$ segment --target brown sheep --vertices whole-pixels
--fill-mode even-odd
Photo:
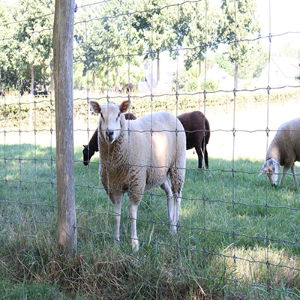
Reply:
[[[178,118],[181,122],[185,130],[186,134],[186,148],[187,150],[195,148],[196,152],[198,156],[198,168],[202,168],[203,153],[204,155],[205,165],[208,170],[208,166],[209,168],[208,161],[207,145],[210,137],[210,128],[209,123],[205,116],[202,112],[198,111],[194,111],[179,115]]]
[[[205,165],[208,169],[208,160],[207,145],[209,141],[210,135],[210,127],[208,121],[202,112],[198,111],[194,111],[179,115],[178,118],[181,122],[185,130],[186,134],[186,148],[187,150],[195,148],[198,156],[198,167],[202,168],[203,153],[204,155]],[[83,154],[83,161],[84,165],[88,165],[91,158],[97,150],[99,151],[97,140],[98,135],[98,131],[96,130],[93,135],[88,145],[84,145]],[[133,120],[137,118],[131,113],[128,113],[124,115],[126,119]]]

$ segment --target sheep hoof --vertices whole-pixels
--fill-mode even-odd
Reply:
[[[171,225],[170,230],[171,235],[176,235],[177,233],[177,226],[175,225]]]
[[[139,244],[138,240],[132,240],[132,251],[135,252],[139,251]]]

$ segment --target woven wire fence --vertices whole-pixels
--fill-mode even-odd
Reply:
[[[280,123],[297,116],[297,103],[287,104],[285,95],[293,99],[299,95],[299,84],[272,85],[272,41],[290,36],[300,36],[300,31],[287,32],[272,34],[271,17],[269,17],[269,35],[218,42],[225,46],[231,43],[237,45],[261,41],[267,44],[267,80],[256,87],[247,89],[238,87],[237,63],[232,63],[235,70],[232,82],[226,89],[208,89],[208,68],[209,50],[200,58],[203,68],[203,88],[188,92],[180,88],[180,68],[183,56],[196,50],[200,45],[178,46],[171,51],[176,54],[173,63],[175,67],[175,86],[167,91],[156,90],[152,81],[146,93],[137,89],[126,92],[112,91],[109,86],[110,64],[114,59],[122,58],[126,66],[127,82],[131,83],[133,79],[133,60],[152,56],[154,51],[150,49],[141,53],[135,53],[131,44],[132,24],[135,15],[148,16],[151,27],[156,23],[155,12],[171,10],[180,19],[182,10],[200,5],[206,9],[205,16],[204,48],[209,42],[208,2],[194,0],[168,4],[159,7],[104,16],[111,26],[119,19],[124,19],[124,24],[127,28],[127,48],[115,53],[108,52],[103,63],[107,78],[102,79],[103,85],[96,92],[92,83],[96,75],[92,67],[86,73],[86,88],[74,93],[74,110],[75,166],[78,237],[81,245],[91,240],[96,244],[105,245],[113,243],[113,208],[99,180],[98,168],[99,156],[98,151],[87,166],[83,166],[82,144],[88,144],[98,125],[98,117],[90,113],[89,100],[96,100],[103,104],[112,101],[120,103],[128,98],[131,102],[130,112],[139,117],[159,111],[168,111],[177,116],[185,112],[199,110],[206,116],[210,123],[211,140],[208,145],[210,168],[201,170],[197,169],[197,156],[190,150],[187,157],[186,179],[183,194],[178,238],[170,237],[165,195],[156,189],[146,192],[141,202],[137,222],[141,249],[153,248],[158,254],[170,249],[178,250],[179,264],[173,268],[178,273],[193,277],[220,278],[217,266],[223,265],[229,281],[237,283],[246,281],[254,287],[280,288],[275,284],[284,281],[294,281],[299,278],[300,264],[298,257],[299,249],[299,193],[288,179],[285,187],[276,190],[271,188],[265,177],[259,175],[266,151]],[[54,96],[50,93],[47,97],[19,96],[1,96],[1,103],[1,210],[0,220],[3,226],[2,234],[12,239],[16,237],[35,238],[44,230],[55,236],[56,213],[55,124]],[[101,24],[102,18],[88,18],[89,12],[114,3],[108,0],[77,6],[75,17],[75,33],[79,26],[86,44],[95,37],[89,28],[93,24]],[[130,220],[128,210],[129,201],[125,195],[122,213],[122,243],[127,246],[130,242]],[[155,60],[147,59],[150,78],[154,81],[156,69]],[[258,277],[256,270],[265,269],[262,276],[271,278],[274,273],[280,279],[268,280]],[[203,274],[200,269],[210,262],[215,269]],[[189,265],[182,265],[179,259],[183,256],[190,256]],[[234,2],[236,28],[238,26],[237,1]],[[153,31],[149,38],[153,45],[158,38]],[[74,66],[82,62],[82,56],[75,57]],[[288,113],[283,113],[280,120],[273,117],[287,109]],[[200,264],[195,271],[195,262]]]

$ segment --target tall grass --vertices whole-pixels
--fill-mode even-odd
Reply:
[[[205,171],[197,170],[197,160],[189,159],[183,195],[179,234],[175,238],[170,236],[169,230],[165,195],[157,188],[144,196],[139,208],[138,229],[141,245],[140,253],[132,254],[130,243],[130,224],[128,209],[128,197],[124,199],[122,211],[122,236],[120,244],[113,240],[113,208],[99,182],[98,173],[98,158],[94,157],[88,167],[83,166],[80,147],[76,149],[75,175],[76,179],[76,202],[78,225],[78,253],[73,257],[66,257],[56,249],[56,237],[55,156],[53,149],[27,144],[2,146],[0,156],[0,217],[0,297],[10,299],[66,299],[70,298],[137,299],[215,299],[219,298],[236,299],[295,299],[300,297],[300,272],[299,245],[300,211],[299,191],[293,187],[292,179],[288,176],[285,185],[277,189],[272,188],[265,178],[258,174],[263,161],[245,160],[236,160],[233,167],[233,162],[219,159],[210,159],[210,169]]]

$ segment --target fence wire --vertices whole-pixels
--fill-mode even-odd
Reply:
[[[197,167],[195,154],[191,154],[187,159],[186,178],[182,200],[182,213],[179,226],[179,240],[168,239],[169,224],[165,207],[165,195],[156,190],[146,192],[141,202],[139,216],[137,220],[141,245],[150,245],[159,252],[166,248],[177,249],[179,253],[188,253],[192,256],[209,256],[217,264],[222,262],[237,269],[239,261],[253,265],[265,265],[269,274],[276,268],[300,272],[300,262],[292,261],[300,250],[299,219],[299,192],[289,187],[276,190],[272,189],[264,177],[259,177],[260,169],[256,167],[258,162],[262,164],[264,160],[240,159],[238,150],[241,134],[265,135],[265,154],[276,131],[271,120],[272,107],[279,104],[282,108],[285,100],[273,101],[277,92],[281,98],[283,93],[295,93],[298,97],[300,85],[290,84],[272,86],[271,79],[272,40],[300,34],[300,30],[272,34],[271,13],[271,1],[269,1],[269,35],[223,41],[218,42],[224,45],[236,44],[236,51],[239,44],[268,40],[267,81],[254,88],[239,88],[238,83],[238,63],[234,62],[233,88],[208,90],[208,74],[209,54],[206,49],[203,60],[204,66],[203,88],[189,92],[179,88],[181,55],[199,49],[199,45],[177,47],[170,51],[177,53],[175,61],[176,90],[164,92],[155,91],[152,83],[149,90],[144,92],[111,93],[109,86],[110,59],[123,58],[127,67],[126,76],[129,84],[132,80],[132,60],[156,53],[152,48],[135,54],[131,44],[132,18],[138,14],[151,14],[150,22],[153,28],[156,22],[153,12],[159,8],[132,11],[101,17],[75,20],[75,28],[83,25],[84,37],[86,43],[93,38],[88,31],[90,23],[106,19],[113,25],[118,18],[126,17],[128,39],[124,53],[105,56],[106,76],[102,93],[94,93],[92,84],[93,68],[86,73],[86,86],[83,95],[74,95],[75,140],[76,146],[75,161],[76,191],[79,239],[85,240],[91,234],[95,242],[99,239],[113,241],[113,226],[111,221],[115,215],[105,190],[99,182],[98,167],[99,161],[97,153],[86,168],[82,163],[82,144],[87,144],[99,124],[97,119],[89,110],[89,100],[96,100],[102,103],[112,101],[121,102],[128,99],[132,104],[130,111],[139,117],[147,113],[152,114],[157,111],[169,111],[177,116],[186,111],[199,110],[210,120],[212,142],[208,144],[208,154],[215,147],[222,147],[221,143],[215,142],[219,135],[224,134],[226,143],[233,146],[223,145],[225,151],[231,150],[225,158],[210,156],[210,167],[200,171]],[[1,96],[1,166],[0,221],[4,228],[1,234],[22,232],[27,238],[35,238],[42,229],[55,227],[56,195],[54,100],[51,94],[45,97],[10,95]],[[239,128],[239,109],[249,95],[263,98],[261,102],[265,107],[265,127],[255,129]],[[177,19],[181,17],[181,10],[204,1],[195,0],[168,4],[159,7],[160,11],[177,8]],[[128,201],[126,196],[122,217],[122,242],[130,240],[129,224],[131,219],[126,210]],[[81,11],[91,11],[96,7],[111,4],[112,0],[105,0],[77,6],[75,15]],[[247,249],[253,249],[257,246],[263,247],[264,259],[246,256]],[[289,261],[276,261],[272,255],[277,248],[286,251]],[[252,278],[251,287],[279,289],[275,284],[256,281]],[[205,46],[209,37],[208,2],[205,0]],[[225,124],[214,119],[214,111],[223,112],[232,121]],[[196,274],[178,266],[175,271],[186,276],[201,276],[201,270]],[[234,0],[235,37],[238,37],[237,0]],[[228,277],[233,283],[244,283],[244,277]],[[150,78],[154,80],[154,60],[150,60]],[[0,25],[6,27],[27,21],[19,20]],[[52,27],[31,32],[32,36],[44,31],[52,32]],[[150,39],[153,46],[157,37],[152,30]],[[218,278],[214,272],[202,277],[207,278]],[[282,228],[280,237],[273,229],[277,226]],[[74,65],[82,63],[82,56],[74,60]],[[254,124],[260,116],[252,115],[251,119]],[[12,40],[14,37],[3,37],[0,41]],[[129,165],[138,168],[150,167],[143,165]],[[221,222],[216,222],[216,215],[220,218]],[[52,15],[47,14],[32,20]],[[282,215],[286,216],[284,224]],[[297,168],[296,177],[300,174]],[[222,101],[213,99],[220,97]],[[258,145],[248,145],[254,148]]]

